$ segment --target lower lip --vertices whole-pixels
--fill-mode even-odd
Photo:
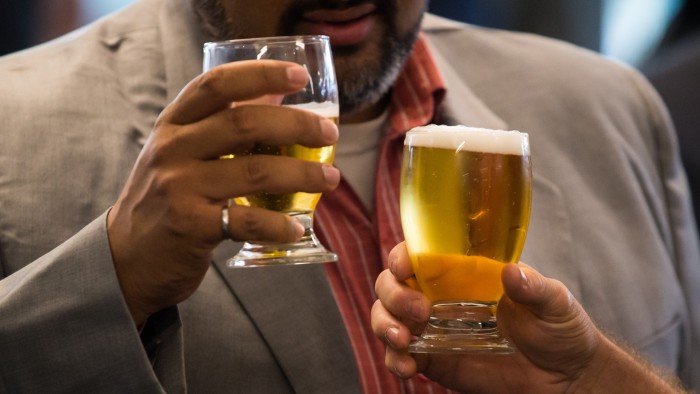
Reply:
[[[366,40],[376,21],[376,17],[370,14],[346,23],[333,23],[317,21],[304,20],[299,24],[299,28],[304,34],[325,35],[329,36],[330,40],[332,46],[351,46],[358,45]]]

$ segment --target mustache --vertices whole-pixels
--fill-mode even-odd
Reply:
[[[282,36],[289,35],[294,35],[294,28],[298,22],[302,20],[304,13],[320,9],[333,10],[340,10],[357,6],[363,4],[373,4],[376,8],[376,13],[388,23],[393,26],[393,22],[389,16],[393,14],[399,0],[296,0],[290,2],[287,9],[280,15],[280,19],[276,28],[276,35]],[[209,40],[221,40],[247,37],[243,31],[237,31],[229,19],[220,0],[189,0],[190,6],[198,21],[203,35]],[[402,0],[406,1],[416,1],[414,0]]]

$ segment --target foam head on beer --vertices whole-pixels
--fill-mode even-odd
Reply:
[[[530,154],[528,141],[528,134],[515,130],[509,131],[472,127],[461,125],[457,126],[439,125],[432,124],[411,129],[406,136],[405,145],[418,146],[489,153],[500,154],[522,155],[526,156]]]

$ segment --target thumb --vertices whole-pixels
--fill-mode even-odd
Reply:
[[[510,300],[526,307],[535,315],[544,320],[552,321],[565,320],[571,317],[572,309],[575,309],[575,300],[567,288],[559,281],[545,277],[527,265],[521,264],[507,264],[502,271],[502,279],[505,291]]]
[[[567,376],[574,376],[582,370],[591,359],[597,350],[600,343],[600,333],[580,305],[562,282],[544,276],[524,263],[506,265],[502,272],[502,280],[506,294],[501,300],[503,304],[498,307],[499,325],[526,357],[540,368],[561,373]]]

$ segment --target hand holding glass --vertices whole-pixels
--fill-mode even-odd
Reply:
[[[267,59],[289,61],[303,65],[308,73],[309,81],[304,90],[282,97],[274,102],[265,102],[274,105],[283,105],[313,112],[330,119],[337,123],[339,114],[338,91],[328,36],[291,36],[247,39],[208,43],[204,46],[204,71],[225,63],[244,60],[256,60]],[[279,244],[246,242],[238,254],[228,261],[230,267],[242,267],[318,263],[337,261],[337,256],[323,247],[313,232],[313,212],[321,195],[317,193],[307,193],[299,192],[292,194],[280,194],[262,193],[254,195],[235,197],[235,203],[244,206],[254,206],[286,213],[293,216],[305,226],[305,232],[301,240],[292,244]],[[257,145],[247,154],[283,155],[310,161],[332,164],[334,157],[335,145],[321,148],[308,148],[300,145],[284,146]]]
[[[482,352],[495,353],[512,353],[515,349],[499,332],[496,319],[496,306],[503,293],[501,271],[505,263],[518,263],[524,244],[529,220],[531,200],[531,169],[527,134],[514,131],[500,131],[454,126],[431,126],[412,129],[406,135],[401,178],[401,218],[408,251],[418,288],[432,301],[431,317],[422,335],[408,349],[415,353]]]

